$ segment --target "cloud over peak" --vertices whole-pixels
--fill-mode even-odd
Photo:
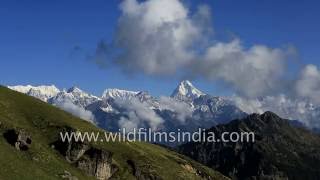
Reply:
[[[208,47],[202,62],[196,64],[198,65],[197,73],[210,80],[221,80],[226,84],[231,86],[237,93],[250,97],[255,97],[265,95],[267,95],[279,89],[279,81],[283,80],[283,76],[286,69],[286,64],[291,54],[291,49],[278,49],[270,48],[264,45],[255,45],[247,49],[243,47],[239,39],[235,39],[229,42],[219,42]]]
[[[310,64],[303,68],[297,81],[295,85],[295,89],[298,96],[301,97],[306,98],[313,101],[317,103],[320,103],[320,72],[317,66]]]
[[[287,69],[291,58],[295,57],[296,51],[293,47],[275,48],[260,44],[256,44],[249,47],[244,46],[239,38],[235,38],[229,41],[220,41],[213,36],[214,29],[212,25],[212,17],[210,8],[205,5],[201,5],[194,10],[189,8],[179,0],[149,0],[145,1],[129,0],[124,0],[120,5],[120,15],[113,40],[109,46],[114,48],[112,56],[104,55],[105,59],[101,60],[101,54],[111,54],[108,47],[108,52],[104,52],[105,44],[98,43],[104,47],[98,47],[99,64],[104,61],[117,66],[125,72],[134,73],[140,73],[151,76],[158,76],[169,77],[174,76],[186,78],[192,78],[196,77],[220,83],[220,85],[230,88],[238,95],[248,98],[254,98],[263,96],[278,95],[284,93],[301,97],[313,98],[318,95],[313,93],[320,89],[320,81],[317,74],[317,68],[310,65],[301,70],[301,75],[296,77],[290,76]],[[308,87],[310,91],[303,90],[302,86]]]

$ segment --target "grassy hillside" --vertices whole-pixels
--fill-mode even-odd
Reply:
[[[59,132],[66,127],[71,127],[80,131],[102,131],[88,122],[75,117],[57,108],[40,101],[36,99],[8,89],[4,87],[0,87],[0,168],[0,179],[61,179],[66,170],[79,179],[95,179],[95,177],[87,175],[73,164],[69,163],[63,155],[53,148],[52,143],[59,139]],[[205,178],[218,179],[225,179],[221,174],[190,160],[183,156],[176,153],[155,145],[145,143],[113,142],[104,142],[90,145],[107,151],[113,153],[112,162],[118,169],[112,177],[112,179],[137,179],[131,164],[134,163],[136,168],[138,167],[140,171],[155,174],[158,179],[201,179]],[[31,136],[32,142],[28,150],[22,151],[9,144],[4,135],[10,129],[18,130],[22,129]]]

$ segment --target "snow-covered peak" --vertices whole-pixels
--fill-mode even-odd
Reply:
[[[87,98],[100,100],[100,98],[98,98],[98,97],[88,93],[79,88],[75,86],[68,89],[68,90],[63,93],[68,94],[70,94],[74,96],[76,98]]]
[[[185,80],[181,82],[180,83],[176,89],[174,91],[171,96],[171,97],[179,99],[194,99],[200,97],[201,95],[205,95],[204,93],[199,90],[195,87],[193,85],[190,81],[186,80]]]
[[[23,93],[27,93],[31,90],[30,89],[38,90],[43,93],[48,94],[55,95],[61,91],[55,86],[53,85],[48,85],[34,86],[28,85],[24,86],[22,85],[18,85],[16,86],[8,86],[8,88],[9,88],[16,91]]]
[[[50,98],[50,103],[54,104],[58,104],[62,102],[72,102],[72,103],[81,107],[85,107],[101,99],[84,91],[75,86],[71,88],[70,88],[66,91],[62,91],[56,95],[56,96],[51,99]]]
[[[105,99],[109,98],[120,99],[118,98],[125,99],[130,99],[135,96],[139,93],[141,92],[139,91],[130,91],[118,89],[106,89],[103,93],[102,98]]]
[[[16,85],[18,86],[7,86],[8,88],[22,93],[26,93],[29,92],[30,89],[34,87],[30,85],[23,86],[21,85]]]
[[[8,86],[8,88],[9,88],[16,91],[33,96],[40,99],[44,101],[46,101],[50,98],[56,96],[60,91],[56,86],[52,85],[46,86],[48,85],[35,86],[27,85],[25,86],[19,85],[17,86]]]
[[[84,91],[75,86],[72,87],[67,90],[67,93],[84,93]]]

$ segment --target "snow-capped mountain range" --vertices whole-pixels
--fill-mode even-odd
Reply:
[[[235,106],[232,101],[226,98],[210,96],[202,92],[192,85],[190,81],[185,80],[180,83],[170,96],[153,97],[148,92],[142,91],[131,91],[116,89],[106,89],[100,98],[85,92],[77,87],[73,87],[67,90],[60,90],[53,85],[47,86],[8,86],[8,88],[18,91],[37,98],[48,103],[55,105],[61,108],[85,119],[91,118],[99,126],[108,130],[115,131],[123,127],[127,128],[150,127],[154,129],[168,130],[175,128],[186,129],[191,130],[200,127],[207,128],[219,123],[236,118],[244,116],[246,114]]]
[[[44,101],[46,101],[51,98],[57,95],[60,91],[58,88],[53,85],[47,86],[33,86],[29,85],[25,86],[17,85],[19,86],[8,86],[8,88],[28,95],[33,96]]]
[[[94,96],[76,87],[73,87],[67,90],[60,90],[53,85],[47,86],[8,86],[8,88],[18,91],[37,98],[48,103],[55,105],[79,117],[92,121],[100,127],[110,131],[118,131],[120,127],[129,129],[142,127],[146,128],[150,127],[155,130],[161,130],[165,131],[178,129],[191,131],[200,128],[208,128],[220,123],[225,123],[233,119],[242,117],[254,112],[259,113],[266,111],[274,111],[283,117],[301,121],[308,126],[312,126],[313,122],[320,117],[320,107],[316,107],[310,103],[298,101],[294,101],[282,96],[276,97],[268,97],[252,100],[248,100],[238,97],[224,97],[212,96],[197,89],[190,81],[186,80],[180,83],[170,96],[166,96],[154,97],[147,92],[143,91],[132,91],[116,89],[106,89],[103,93],[101,97]]]
[[[140,92],[138,91],[130,91],[118,89],[106,89],[103,93],[102,98],[106,99],[107,98],[124,98],[129,99],[135,96]]]
[[[78,106],[84,108],[93,103],[97,101],[101,100],[101,98],[95,96],[87,93],[76,87],[72,87],[66,91],[64,90],[59,92],[54,96],[47,100],[50,104],[57,104],[62,102],[69,101]]]

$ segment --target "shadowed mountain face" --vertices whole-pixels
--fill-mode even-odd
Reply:
[[[213,143],[207,142],[183,144],[179,148],[180,152],[212,168],[220,171],[225,175],[235,179],[307,179],[316,180],[320,179],[320,137],[304,129],[290,125],[289,121],[281,118],[271,112],[267,112],[261,115],[255,114],[250,115],[244,119],[231,121],[230,123],[216,126],[206,132],[214,132],[216,137],[219,138],[223,132],[255,132],[255,142],[249,142],[225,143],[219,142]]]

